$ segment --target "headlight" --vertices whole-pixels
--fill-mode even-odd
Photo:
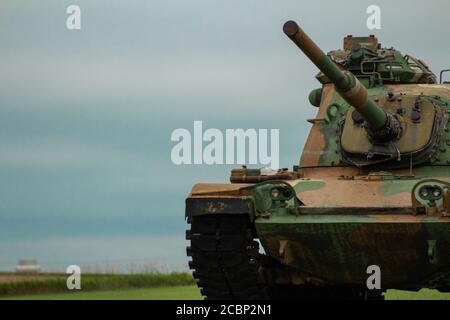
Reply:
[[[424,200],[430,201],[434,201],[438,200],[442,197],[443,193],[443,191],[441,187],[436,185],[424,185],[426,186],[422,186],[419,190],[419,196]]]
[[[273,199],[277,199],[279,197],[280,193],[279,189],[277,188],[273,188],[270,193],[272,198]]]
[[[426,188],[422,188],[419,193],[420,193],[420,195],[423,199],[427,199],[429,195],[428,189]]]
[[[270,189],[269,193],[272,200],[279,201],[287,201],[293,197],[295,195],[294,194],[291,189],[284,186],[277,186]]]
[[[432,193],[433,197],[438,198],[440,198],[442,194],[442,191],[439,187],[439,189],[437,188],[433,190]]]

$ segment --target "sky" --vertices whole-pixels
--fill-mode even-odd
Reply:
[[[290,167],[297,163],[310,126],[305,120],[314,117],[316,110],[308,104],[307,94],[319,85],[314,76],[318,71],[282,33],[282,24],[293,18],[326,51],[341,48],[343,36],[375,34],[386,47],[392,46],[427,62],[434,72],[450,67],[448,34],[450,5],[448,1],[405,1],[345,0],[341,1],[193,0],[93,0],[49,1],[1,0],[0,5],[0,188],[0,270],[12,270],[20,258],[35,258],[47,269],[65,268],[69,264],[119,263],[124,264],[142,262],[166,266],[186,266],[184,201],[192,185],[198,182],[227,182],[232,165],[174,165],[169,157],[174,144],[170,139],[173,130],[184,127],[192,132],[194,120],[202,120],[204,128],[280,128],[280,167]],[[366,8],[373,4],[380,5],[382,29],[368,31]],[[73,3],[81,8],[81,30],[68,30],[66,8]]]

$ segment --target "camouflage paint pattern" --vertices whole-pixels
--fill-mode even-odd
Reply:
[[[448,269],[450,261],[450,218],[406,215],[407,214],[384,214],[366,215],[364,207],[350,215],[289,215],[258,219],[256,223],[257,232],[267,253],[281,262],[295,269],[298,278],[306,282],[311,278],[320,283],[355,285],[364,284],[367,278],[366,268],[371,265],[377,265],[381,268],[383,288],[414,288],[444,286],[448,286]],[[441,284],[437,281],[438,275],[447,277]],[[282,252],[279,248],[284,242],[284,247]],[[431,240],[434,246],[430,245]]]
[[[322,88],[312,92],[309,99],[318,109],[316,118],[308,120],[312,125],[298,165],[292,172],[280,171],[272,177],[258,175],[258,170],[242,168],[233,171],[230,184],[196,184],[187,198],[202,200],[202,214],[232,213],[248,213],[267,255],[281,263],[283,268],[272,270],[269,278],[275,283],[301,284],[305,283],[364,286],[367,278],[366,267],[374,264],[382,268],[382,288],[401,288],[415,290],[424,287],[450,290],[450,132],[448,125],[450,110],[450,84],[436,84],[434,76],[423,62],[392,49],[380,49],[375,37],[344,38],[344,50],[333,51],[326,56],[295,24],[285,27],[285,32],[321,70],[317,78],[322,84]],[[398,149],[398,157],[409,160],[396,163],[397,159],[382,160],[376,163],[352,162],[352,156],[368,156],[378,142],[371,139],[369,128],[359,124],[353,114],[357,109],[367,124],[374,126],[390,126],[384,116],[394,118],[401,128],[401,135],[388,143]],[[425,188],[437,188],[442,193],[436,202]],[[374,64],[373,73],[364,69],[364,63]],[[377,54],[382,58],[376,63],[370,57]],[[416,111],[420,113],[419,121],[412,115]],[[287,196],[282,199],[273,196],[280,194]],[[341,74],[346,71],[346,80]],[[246,206],[236,206],[240,202]]]
[[[342,164],[344,159],[341,153],[340,138],[337,133],[342,119],[347,116],[348,111],[354,109],[341,98],[332,85],[326,84],[323,90],[321,104],[316,117],[313,121],[308,121],[313,123],[312,127],[302,153],[299,165],[302,168],[325,166],[336,166]],[[434,85],[409,85],[399,84],[397,85],[387,85],[368,89],[369,95],[375,99],[385,101],[388,92],[392,92],[410,97],[422,94],[428,97],[437,98],[447,105],[446,113],[450,113],[450,84]],[[433,164],[440,165],[450,165],[450,131],[446,127],[444,135],[439,144],[435,149],[433,156]],[[368,140],[364,137],[363,143]],[[337,110],[337,112],[332,112],[332,110]]]

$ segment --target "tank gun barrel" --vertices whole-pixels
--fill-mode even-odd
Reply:
[[[357,110],[368,124],[368,134],[375,140],[391,140],[399,135],[399,127],[398,123],[392,123],[397,121],[393,116],[388,114],[373,101],[368,96],[367,88],[350,72],[341,70],[314,42],[294,21],[287,21],[283,27],[283,31],[303,52],[320,70],[324,74],[328,77],[330,81],[334,84],[336,89],[345,101]]]

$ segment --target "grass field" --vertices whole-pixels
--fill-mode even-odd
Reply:
[[[386,294],[385,293],[386,300],[450,300],[450,293],[442,293],[436,290],[423,289],[418,292],[403,291],[397,290],[388,290]]]
[[[120,290],[146,288],[170,287],[191,285],[195,283],[193,277],[187,273],[171,272],[173,273],[121,274],[87,274],[82,276],[82,286],[83,292],[97,292],[115,290]],[[19,275],[12,273],[4,273],[0,275],[0,296],[25,295],[59,293],[67,293],[67,288],[66,283],[67,275],[52,274]]]
[[[202,299],[191,273],[168,273],[126,274],[87,274],[82,277],[82,291],[68,291],[66,287],[66,274],[30,274],[0,273],[0,299],[53,300],[195,300]],[[413,292],[394,290],[388,290],[385,296],[387,300],[450,300],[450,293],[441,293],[435,290],[424,289],[418,292]]]
[[[180,286],[156,288],[149,288],[131,289],[102,291],[61,293],[49,294],[40,294],[17,296],[7,297],[3,299],[24,300],[195,300],[202,299],[197,286],[190,286]],[[450,300],[450,293],[440,293],[434,290],[423,289],[417,293],[413,292],[393,290],[389,290],[386,295],[386,300]]]
[[[82,292],[59,293],[53,294],[39,294],[7,297],[3,299],[10,300],[198,300],[202,298],[197,287],[195,286],[175,286],[173,287],[151,288],[128,289],[104,291]]]

